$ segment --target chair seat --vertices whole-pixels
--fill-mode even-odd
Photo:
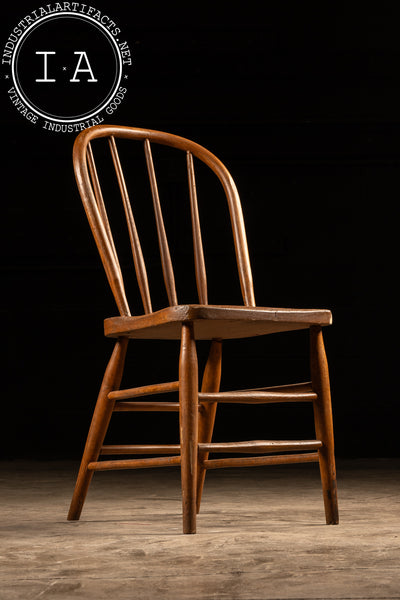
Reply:
[[[143,339],[180,339],[182,323],[193,322],[195,339],[229,339],[250,337],[272,333],[302,329],[315,325],[325,326],[332,324],[332,316],[330,311],[325,309],[304,309],[215,305],[186,304],[167,307],[149,314],[137,316],[122,316],[107,318],[104,322],[105,335],[112,338],[123,337]]]

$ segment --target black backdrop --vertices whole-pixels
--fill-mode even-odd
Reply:
[[[257,299],[259,305],[332,308],[335,324],[325,334],[331,372],[338,456],[397,456],[398,402],[395,392],[395,324],[397,204],[399,181],[400,36],[396,2],[368,5],[364,3],[258,2],[231,3],[121,2],[94,2],[99,10],[108,10],[123,28],[134,57],[126,99],[108,122],[162,129],[194,139],[218,155],[232,172],[242,198],[249,239]],[[1,98],[2,152],[2,345],[4,352],[2,441],[4,457],[79,457],[97,391],[113,343],[103,338],[102,319],[115,311],[73,179],[71,152],[74,135],[50,133],[28,123],[11,104],[6,94],[10,82],[2,81]],[[301,333],[227,346],[224,385],[292,381],[308,370],[304,352],[308,340]],[[296,435],[297,426],[303,425],[303,413],[295,407],[293,414],[269,407],[242,418],[233,410],[221,411],[217,434],[222,439]],[[175,369],[176,345],[170,348],[163,364],[146,342],[138,354],[132,353],[130,385],[167,378],[166,370]],[[144,437],[150,441],[166,427],[127,415],[116,417],[115,436],[128,443]],[[3,9],[1,41],[5,42],[14,24],[40,3],[20,2]],[[225,264],[224,250],[214,246],[213,263]],[[145,366],[145,357],[154,358],[151,370]],[[213,221],[207,221],[206,229],[213,234]],[[230,279],[221,283],[229,289]]]

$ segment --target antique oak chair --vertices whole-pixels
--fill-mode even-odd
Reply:
[[[77,137],[73,151],[73,162],[78,187],[106,274],[120,314],[104,320],[105,336],[116,340],[98,396],[68,516],[71,521],[79,518],[94,471],[180,465],[181,477],[184,533],[195,533],[206,469],[293,463],[319,462],[327,524],[338,523],[333,429],[329,377],[321,327],[331,324],[330,310],[256,307],[245,231],[240,201],[236,186],[229,172],[216,156],[200,145],[182,137],[158,131],[125,126],[99,125],[82,131]],[[233,391],[220,391],[222,341],[309,328],[311,382]],[[208,305],[207,281],[195,180],[194,157],[210,168],[221,182],[229,210],[243,305]],[[155,143],[184,151],[186,160],[196,282],[199,302],[192,304],[179,304],[175,284],[174,273],[157,183],[152,151]],[[251,404],[300,402],[313,403],[316,439],[275,441],[263,440],[220,443],[212,441],[217,403]],[[153,206],[164,281],[169,305],[153,311],[146,268],[133,208],[129,198],[118,144],[129,144],[120,137],[143,145]],[[109,160],[115,170],[128,230],[135,271],[144,313],[132,316],[125,291],[125,283],[103,196],[104,188],[100,171],[94,160],[94,146],[109,143]],[[179,381],[155,383],[128,389],[120,389],[129,339],[141,340],[180,340]],[[103,445],[112,414],[117,411],[175,411],[179,413],[180,433],[179,444],[135,445]],[[200,390],[198,384],[197,340],[210,340],[210,347]],[[147,396],[178,392],[178,401],[150,401]],[[104,455],[120,455],[118,460],[103,460]]]

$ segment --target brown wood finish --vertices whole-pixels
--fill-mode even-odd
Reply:
[[[116,412],[129,412],[133,411],[152,412],[179,412],[179,402],[152,402],[148,401],[144,402],[139,402],[121,401],[115,403],[114,410]]]
[[[105,228],[106,234],[109,240],[113,253],[115,264],[118,269],[119,276],[122,280],[122,274],[112,234],[106,209],[97,172],[97,171],[91,146],[89,142],[87,150],[87,154],[88,166],[98,209]]]
[[[109,137],[109,143],[114,166],[117,177],[123,203],[129,234],[134,264],[138,283],[145,313],[151,313],[152,309],[147,272],[140,242],[125,181],[121,164],[114,136]]]
[[[152,155],[150,143],[149,139],[145,139],[144,143],[146,160],[149,175],[154,211],[156,222],[162,267],[167,294],[170,306],[174,306],[178,304],[176,291],[174,274],[169,249],[160,202],[156,177]]]
[[[233,467],[251,467],[286,464],[294,464],[312,462],[319,462],[319,454],[316,452],[308,452],[303,454],[294,454],[270,456],[244,457],[233,458],[211,459],[204,461],[204,465],[206,469],[213,469]]]
[[[191,216],[193,239],[195,270],[197,288],[198,292],[198,296],[200,304],[208,304],[207,281],[201,232],[197,198],[193,158],[192,154],[187,150],[187,165],[190,199]]]
[[[112,460],[96,462],[96,461],[88,463],[88,467],[89,472],[100,471],[113,470],[136,469],[149,468],[180,465],[181,463],[181,456],[171,456],[167,457],[148,458],[138,459]],[[184,533],[195,533],[191,531],[184,531]]]
[[[242,338],[300,329],[307,329],[311,324],[328,325],[333,320],[330,311],[310,309],[306,310],[294,309],[281,309],[266,307],[257,307],[214,305],[179,305],[165,308],[147,315],[112,317],[104,320],[104,328],[106,337],[118,337],[122,335],[139,339],[180,339],[181,327],[182,322],[193,322],[196,339],[229,339]]]
[[[199,415],[199,461],[197,477],[197,511],[199,513],[206,472],[204,461],[208,459],[209,453],[210,452],[200,447],[201,443],[210,443],[212,438],[217,408],[217,402],[213,401],[206,404],[201,404]],[[208,393],[214,393],[218,392],[220,386],[222,362],[222,340],[213,340],[211,345],[207,362],[204,371],[201,390],[203,394]]]
[[[196,499],[198,436],[198,378],[196,345],[194,337],[192,324],[183,323],[182,328],[182,336],[179,369],[180,391],[179,389],[180,417],[181,469],[183,516],[183,533],[196,533]]]
[[[242,210],[239,195],[232,176],[220,160],[204,147],[186,138],[163,132],[148,129],[108,125],[99,125],[84,130],[76,139],[73,152],[74,169],[77,182],[88,218],[90,223],[108,276],[109,282],[121,314],[126,314],[126,298],[120,287],[120,282],[116,272],[116,266],[110,257],[109,244],[103,231],[104,226],[96,211],[91,209],[95,199],[91,184],[86,160],[87,144],[94,139],[113,137],[152,142],[173,147],[185,151],[189,151],[207,165],[217,176],[221,182],[225,192],[232,224],[241,287],[245,306],[255,306],[253,283]]]
[[[180,454],[180,444],[156,445],[147,445],[108,445],[102,446],[101,450],[101,454],[108,455],[143,454]]]
[[[108,400],[108,394],[114,389],[119,387],[122,376],[128,342],[128,338],[122,338],[116,342],[114,349],[106,370],[98,397],[86,443],[76,484],[68,515],[68,520],[75,520],[79,519],[86,496],[92,477],[92,472],[88,467],[89,464],[97,460],[106,434],[113,410],[113,402]]]
[[[250,441],[214,443],[199,443],[199,450],[217,453],[237,452],[238,453],[265,453],[290,452],[300,450],[304,451],[320,449],[323,445],[320,440],[304,440],[296,441],[292,440],[272,441],[254,440],[256,441]]]
[[[216,402],[225,403],[259,404],[283,402],[311,402],[315,400],[317,395],[311,388],[311,384],[304,384],[303,389],[299,385],[291,386],[249,390],[213,393],[205,393],[201,392],[198,396],[201,403],[212,403]],[[294,386],[294,390],[290,389]]]
[[[120,314],[104,320],[105,336],[117,339],[99,394],[88,436],[68,517],[73,520],[79,518],[94,471],[158,467],[175,465],[181,468],[183,533],[196,533],[196,514],[200,508],[206,470],[221,468],[309,462],[319,462],[327,523],[338,523],[338,517],[332,415],[328,369],[321,328],[332,323],[331,311],[324,309],[302,309],[256,306],[247,243],[240,200],[233,178],[220,160],[202,146],[179,136],[147,129],[100,125],[84,130],[75,140],[73,158],[78,189]],[[223,340],[299,330],[310,329],[311,382],[243,390],[220,391]],[[196,185],[194,158],[203,162],[216,174],[225,192],[232,227],[243,305],[209,305],[206,272]],[[175,278],[165,226],[152,152],[152,143],[181,149],[186,155],[195,275],[199,303],[178,305]],[[259,440],[221,443],[212,441],[217,403],[264,404],[277,403],[314,403],[316,440]],[[153,312],[146,267],[117,145],[118,137],[143,143],[154,211],[163,275],[169,305]],[[115,170],[128,229],[135,271],[143,304],[144,314],[131,315],[122,272],[109,222],[101,185],[102,174],[96,168],[94,148],[100,138],[108,139],[111,163]],[[180,339],[179,380],[119,389],[129,339]],[[179,412],[179,444],[140,444],[106,445],[104,439],[113,412]],[[210,339],[210,349],[199,393],[196,340]],[[179,393],[178,401],[137,399],[166,393]],[[247,455],[215,458],[210,456],[217,453]],[[117,460],[103,460],[103,455],[117,455]],[[123,458],[131,454],[138,458]]]
[[[310,358],[313,387],[317,395],[314,401],[314,413],[316,434],[323,444],[319,451],[319,460],[327,524],[337,524],[339,520],[334,445],[334,437],[331,398],[328,365],[321,327],[310,327]]]
[[[119,390],[112,392],[108,395],[109,399],[118,401],[136,397],[141,397],[149,395],[154,395],[163,393],[174,392],[179,391],[179,381],[175,381],[173,382],[169,382],[138,387],[129,389]]]

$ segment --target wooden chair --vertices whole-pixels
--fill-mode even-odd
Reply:
[[[276,308],[256,306],[245,231],[240,200],[234,181],[225,166],[208,150],[188,139],[160,131],[112,125],[100,125],[81,131],[74,144],[73,160],[77,184],[120,316],[105,319],[105,336],[117,339],[103,380],[94,412],[68,516],[71,521],[79,518],[94,471],[180,465],[181,473],[184,533],[196,533],[196,514],[199,510],[206,470],[227,467],[313,462],[319,462],[327,524],[338,523],[333,427],[328,369],[321,327],[331,324],[330,310]],[[223,340],[305,329],[310,330],[310,346],[311,382],[253,389],[220,392],[221,354]],[[218,177],[225,193],[231,220],[243,305],[208,305],[207,281],[197,199],[193,156],[206,164]],[[152,144],[160,144],[184,151],[186,157],[198,304],[179,304],[174,279],[174,274],[159,195],[152,154]],[[213,427],[218,403],[251,404],[313,402],[316,439],[296,441],[245,441],[225,443],[212,442]],[[118,137],[142,143],[150,182],[163,274],[169,305],[153,312],[145,262],[117,146]],[[91,142],[98,138],[107,138],[126,217],[135,270],[144,310],[143,314],[132,316],[126,296],[123,276],[106,209]],[[156,383],[129,389],[119,389],[129,339],[180,339],[179,380],[165,383]],[[180,444],[136,445],[103,445],[112,414],[117,411],[179,411]],[[210,348],[199,392],[196,340],[210,340]],[[178,391],[179,401],[150,401],[143,397]],[[118,455],[126,457],[115,460],[100,460],[100,455]]]

